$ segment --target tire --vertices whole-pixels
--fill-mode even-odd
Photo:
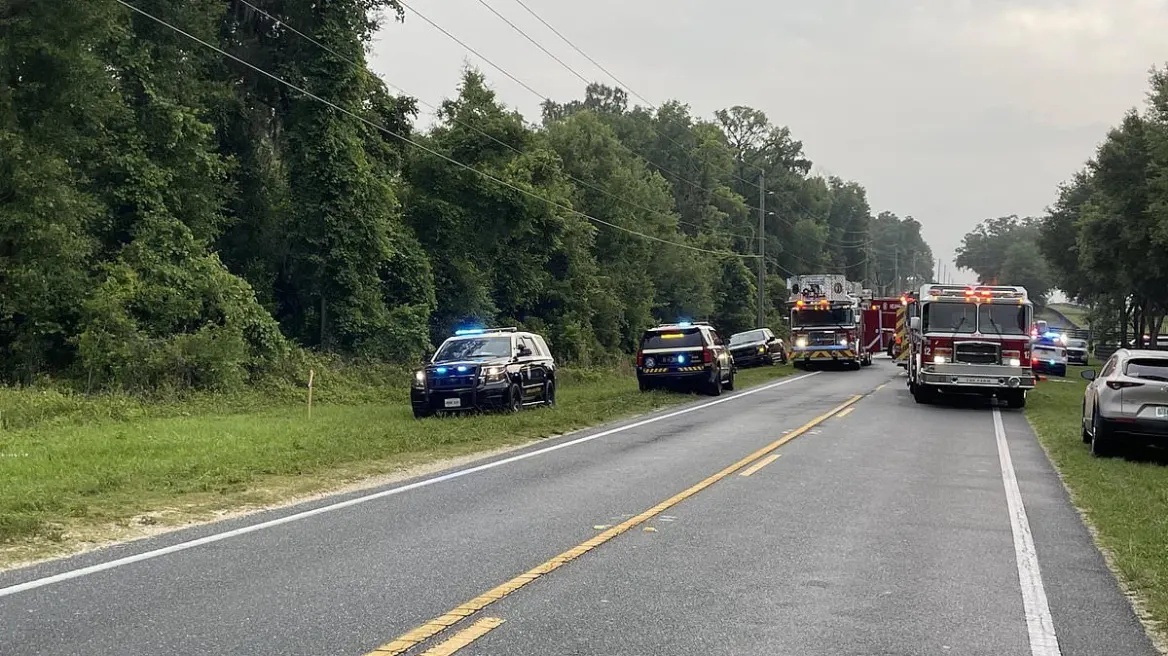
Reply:
[[[1066,365],[1062,365],[1057,371],[1057,375],[1060,377],[1064,377],[1065,378],[1067,374],[1067,367]]]
[[[719,372],[713,376],[713,381],[707,384],[708,388],[708,395],[717,397],[721,395],[723,388],[722,380]]]
[[[433,416],[433,411],[427,409],[423,409],[413,408],[413,415],[415,419],[419,420],[431,417]]]
[[[522,409],[523,403],[523,392],[521,387],[517,384],[513,383],[509,389],[505,409],[506,413],[517,413]]]
[[[649,392],[657,389],[657,385],[647,379],[638,377],[638,387],[641,392]]]
[[[545,383],[543,391],[543,395],[544,405],[550,408],[554,408],[556,405],[556,384],[554,379],[548,379]]]
[[[848,367],[851,370],[857,371],[861,369],[862,365],[861,361],[857,360],[852,360],[854,361],[849,362]]]
[[[1005,398],[1008,407],[1014,409],[1020,409],[1025,407],[1026,403],[1026,396],[1024,391],[1019,390],[1017,391],[1013,391],[1007,394]]]
[[[914,384],[910,389],[915,401],[919,404],[930,404],[934,399],[935,393],[932,387],[921,384]]]
[[[806,363],[801,361],[796,360],[793,365],[794,369],[799,370],[806,370],[807,368]]]
[[[735,387],[735,379],[736,371],[732,366],[729,377],[724,387],[728,391],[734,391]]]
[[[1092,436],[1088,430],[1085,413],[1086,406],[1084,401],[1080,417],[1081,429],[1081,439],[1084,444],[1090,444],[1092,440]]]
[[[1093,429],[1093,433],[1090,445],[1090,452],[1093,456],[1102,458],[1111,457],[1117,454],[1117,450],[1114,437],[1104,424],[1102,419],[1099,414],[1095,412],[1092,419]]]

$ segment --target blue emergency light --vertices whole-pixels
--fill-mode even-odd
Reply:
[[[677,324],[677,325],[681,327],[690,327],[692,326],[692,322],[688,321],[682,321]]]
[[[446,374],[449,370],[445,367],[439,367],[435,370],[437,374],[442,375]]]
[[[472,335],[481,334],[485,333],[485,329],[481,328],[470,328],[466,329],[460,329],[455,331],[455,335],[458,336]]]
[[[677,358],[677,362],[680,364],[684,364],[686,361],[686,356],[684,355],[679,355]]]
[[[468,371],[468,367],[463,365],[461,365],[457,367],[457,371],[461,373]]]

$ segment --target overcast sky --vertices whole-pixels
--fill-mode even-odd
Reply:
[[[867,188],[872,209],[917,217],[936,256],[950,260],[963,235],[982,219],[1009,214],[1039,214],[1054,198],[1058,184],[1073,175],[1127,108],[1143,104],[1148,68],[1168,61],[1168,0],[724,0],[717,4],[692,0],[595,0],[585,3],[556,0],[523,0],[532,9],[630,87],[656,104],[673,97],[689,104],[697,115],[709,117],[715,109],[741,104],[763,109],[774,123],[790,127],[820,171],[859,181]],[[386,22],[374,45],[370,66],[390,83],[431,105],[452,94],[464,65],[481,67],[503,101],[535,121],[539,116],[539,100],[407,10],[405,23]],[[544,95],[560,101],[583,96],[583,83],[488,11],[478,0],[406,0],[410,5]],[[484,0],[587,78],[613,83],[533,18],[514,0]]]

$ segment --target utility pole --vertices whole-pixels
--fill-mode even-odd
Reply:
[[[759,175],[759,187],[760,191],[759,198],[758,253],[757,294],[757,327],[761,328],[766,325],[765,299],[765,210],[765,199],[766,193],[764,177],[764,173],[760,168]]]
[[[894,275],[893,279],[894,293],[901,292],[903,291],[903,285],[900,284],[899,269],[899,244],[894,249]]]

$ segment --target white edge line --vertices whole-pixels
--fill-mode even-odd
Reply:
[[[812,372],[804,375],[790,377],[771,384],[749,389],[723,398],[644,420],[606,430],[547,447],[378,492],[315,508],[259,523],[96,564],[25,582],[0,589],[0,598],[60,582],[175,553],[189,549],[353,506],[484,471],[611,435],[690,413],[812,377],[821,372]]]
[[[1012,462],[1001,415],[998,408],[993,408],[993,416],[996,439],[1011,524],[1024,610],[1032,656],[1062,656],[1060,650],[1039,567],[1035,545]]]

